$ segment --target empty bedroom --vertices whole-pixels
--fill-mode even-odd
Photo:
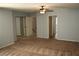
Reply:
[[[0,3],[0,56],[79,56],[79,3]]]

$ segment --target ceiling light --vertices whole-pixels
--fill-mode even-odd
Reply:
[[[45,14],[46,11],[43,5],[42,7],[41,5],[40,14]]]
[[[45,14],[45,8],[44,10],[40,10],[40,14]]]

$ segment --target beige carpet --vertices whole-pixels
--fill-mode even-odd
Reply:
[[[74,55],[79,56],[79,43],[75,42],[60,41],[55,39],[44,39],[30,38],[17,38],[19,39],[15,42],[16,43],[12,45],[4,48],[0,49],[0,56],[71,56],[73,55],[76,56]]]

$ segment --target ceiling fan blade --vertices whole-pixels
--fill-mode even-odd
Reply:
[[[55,12],[52,10],[47,10],[47,12]]]
[[[46,9],[46,12],[54,12],[54,10]]]

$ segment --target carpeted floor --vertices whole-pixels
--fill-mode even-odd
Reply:
[[[16,43],[12,45],[4,48],[0,49],[0,56],[73,56],[71,55],[75,56],[79,56],[79,43],[75,42],[62,41],[54,39],[47,39],[33,38],[18,38],[16,42],[14,42]]]

